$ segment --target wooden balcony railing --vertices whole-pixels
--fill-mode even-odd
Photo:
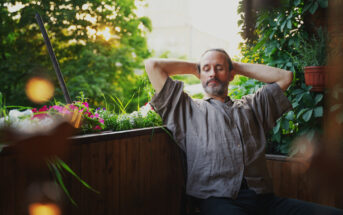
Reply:
[[[185,188],[182,159],[182,155],[180,150],[162,129],[153,129],[149,128],[120,132],[115,132],[74,137],[68,159],[65,160],[79,176],[101,193],[95,193],[87,189],[83,185],[70,175],[65,175],[66,185],[78,206],[73,205],[65,198],[62,208],[62,214],[80,214],[85,215],[112,214],[125,215],[136,214],[179,215],[184,213],[183,200]],[[301,167],[299,162],[288,160],[284,157],[267,155],[267,164],[273,179],[275,191],[278,195],[306,200],[343,208],[343,201],[337,193],[331,193],[327,190],[314,187],[311,176],[306,173],[302,175],[294,174],[295,170]],[[50,177],[49,172],[45,170],[38,172],[27,167],[19,161],[13,153],[0,153],[0,214],[12,215],[27,214],[27,203],[26,195],[28,187],[32,181],[45,179]]]

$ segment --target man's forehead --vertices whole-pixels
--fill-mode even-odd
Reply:
[[[201,65],[210,64],[214,64],[212,63],[219,64],[226,64],[227,60],[227,56],[223,53],[216,51],[208,51],[201,57],[200,62]]]

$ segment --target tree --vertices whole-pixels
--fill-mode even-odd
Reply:
[[[142,0],[104,0],[71,0],[67,1],[57,0],[51,1],[43,0],[39,1],[17,0],[6,1],[0,0],[0,48],[1,52],[0,61],[1,78],[0,83],[0,90],[5,96],[8,105],[32,105],[25,95],[25,83],[32,76],[45,76],[51,79],[55,84],[57,100],[63,101],[63,97],[58,85],[41,33],[34,17],[36,12],[41,15],[48,33],[62,72],[73,101],[81,90],[96,105],[103,105],[103,95],[115,95],[120,98],[128,98],[137,90],[135,86],[137,81],[133,70],[142,69],[142,61],[150,55],[148,51],[145,34],[151,30],[151,21],[146,17],[138,17],[136,13],[138,3],[142,3]]]

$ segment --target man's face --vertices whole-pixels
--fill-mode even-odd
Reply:
[[[200,78],[203,87],[206,93],[213,96],[226,96],[227,94],[228,85],[230,78],[229,66],[226,57],[223,53],[215,51],[210,51],[205,53],[200,62]]]

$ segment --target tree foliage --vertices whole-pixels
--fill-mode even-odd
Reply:
[[[68,0],[64,1],[58,0],[51,1],[45,0],[34,1],[28,0],[1,0],[0,5],[0,48],[1,52],[0,61],[1,78],[0,83],[0,91],[4,94],[8,105],[32,105],[25,97],[25,83],[32,76],[44,76],[50,79],[55,83],[56,91],[55,98],[62,100],[63,96],[57,82],[41,33],[34,17],[36,12],[41,15],[48,33],[62,72],[73,101],[82,90],[94,105],[101,105],[104,100],[103,95],[115,95],[124,100],[140,91],[134,71],[142,68],[142,60],[150,55],[147,46],[145,34],[151,30],[151,21],[146,17],[138,17],[136,13],[137,8],[136,4],[143,1],[125,0],[118,0],[114,1],[106,0]]]

